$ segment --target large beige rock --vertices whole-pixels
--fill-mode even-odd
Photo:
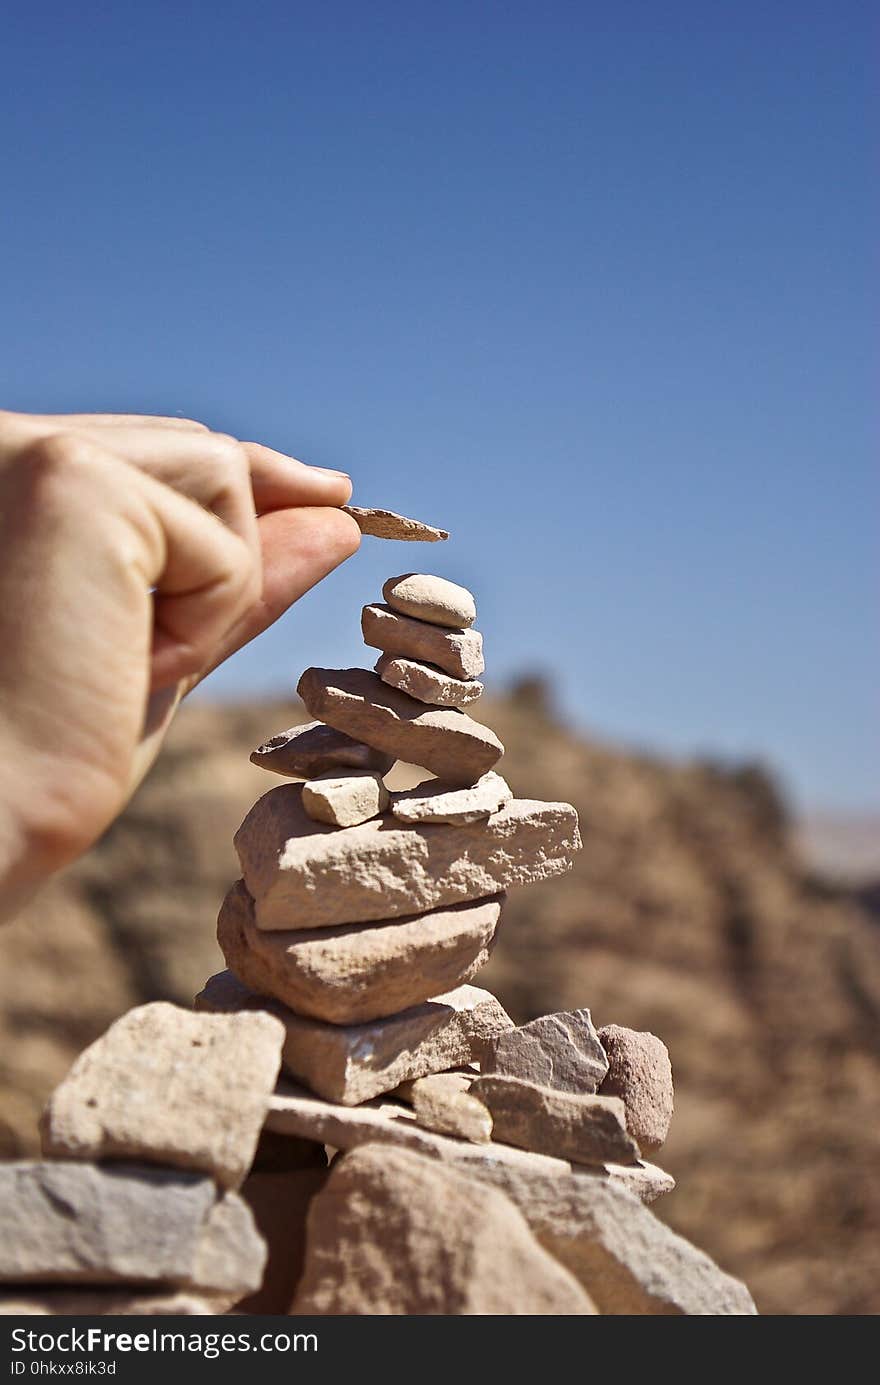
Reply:
[[[395,1092],[402,1100],[411,1102],[416,1120],[423,1128],[477,1143],[487,1143],[492,1137],[492,1119],[487,1109],[482,1103],[468,1095],[468,1089],[475,1074],[445,1072],[430,1075],[402,1085]]]
[[[41,1126],[43,1153],[50,1157],[82,1159],[135,1159],[210,1173],[223,1187],[238,1187],[250,1166],[280,1066],[284,1028],[268,1015],[246,1014],[223,1017],[199,1015],[161,1001],[132,1009],[80,1055],[47,1104]]]
[[[106,1315],[123,1316],[202,1316],[223,1314],[227,1311],[228,1295],[222,1298],[200,1297],[185,1292],[147,1293],[136,1290],[88,1289],[76,1290],[56,1289],[42,1290],[38,1289],[20,1289],[12,1296],[0,1298],[0,1316],[74,1316],[89,1317]]]
[[[507,888],[557,876],[570,869],[572,853],[580,848],[576,811],[568,804],[515,799],[486,821],[463,827],[434,824],[403,828],[387,815],[344,832],[311,822],[302,809],[300,786],[290,784],[271,789],[253,807],[234,838],[245,882],[255,901],[257,926],[264,930],[290,930],[396,918],[493,895]]]
[[[436,666],[410,659],[382,654],[376,662],[375,671],[384,683],[405,693],[416,700],[430,705],[463,709],[480,699],[485,686],[476,678],[464,680],[452,677]]]
[[[338,771],[330,771],[304,783],[302,790],[303,809],[312,820],[338,827],[356,826],[377,816],[388,808],[390,797],[381,777],[373,771],[359,770],[342,774]]]
[[[618,1099],[558,1091],[513,1077],[484,1074],[471,1085],[470,1094],[485,1104],[491,1113],[495,1138],[527,1149],[584,1164],[629,1163],[639,1158],[638,1146],[626,1130],[624,1106]]]
[[[596,1308],[571,1275],[538,1245],[515,1206],[501,1193],[414,1154],[400,1150],[364,1148],[335,1163],[326,1187],[314,1200],[309,1211],[306,1267],[294,1305],[296,1315],[592,1315]]]
[[[476,617],[476,607],[474,597],[466,588],[441,577],[425,574],[410,573],[387,579],[382,590],[385,602],[393,609],[402,614],[444,627],[465,628],[472,626]]]
[[[608,1057],[609,1070],[601,1086],[602,1095],[617,1096],[624,1102],[628,1130],[644,1153],[651,1153],[661,1148],[667,1136],[674,1109],[674,1095],[671,1063],[666,1045],[653,1033],[636,1031],[615,1025],[602,1027],[598,1036]]]
[[[336,670],[310,668],[302,674],[297,691],[311,714],[409,763],[417,764],[458,785],[470,785],[495,765],[503,753],[503,745],[494,733],[458,709],[429,707],[384,683],[373,671],[355,668]]]
[[[385,774],[394,763],[395,757],[355,739],[319,720],[293,727],[272,737],[250,754],[250,761],[257,766],[286,777],[309,779],[332,770],[371,770],[381,775]]]
[[[573,1093],[596,1093],[608,1071],[608,1060],[587,1008],[543,1016],[489,1041],[479,1058],[482,1073],[517,1077],[542,1086]]]
[[[285,1070],[320,1096],[350,1106],[397,1087],[401,1082],[467,1063],[485,1037],[513,1024],[497,1000],[487,992],[467,985],[388,1018],[360,1024],[342,1026],[305,1018],[270,1000],[255,995],[227,972],[211,978],[195,1001],[196,1009],[226,1012],[255,1008],[266,1009],[283,1020],[287,1032],[281,1059]]]
[[[503,895],[390,922],[310,930],[272,932],[256,928],[253,901],[242,881],[237,883],[225,898],[218,921],[217,939],[228,966],[252,991],[274,997],[301,1015],[341,1025],[377,1019],[407,1009],[470,980],[488,959],[500,918]]]
[[[452,1138],[421,1126],[412,1105],[384,1097],[352,1107],[326,1101],[289,1082],[282,1082],[271,1101],[265,1132],[279,1140],[290,1139],[293,1144],[312,1139],[318,1146],[346,1150],[366,1144],[380,1143],[410,1149],[500,1186],[519,1200],[531,1179],[540,1178],[552,1184],[571,1178],[614,1183],[628,1189],[647,1203],[674,1189],[676,1181],[664,1170],[643,1162],[625,1165],[582,1166],[494,1141],[470,1143],[461,1138]]]
[[[435,665],[453,677],[463,680],[480,677],[485,668],[482,635],[474,629],[450,630],[400,614],[383,604],[369,604],[363,607],[361,624],[364,643],[389,654]]]
[[[0,1283],[125,1284],[188,1288],[242,1294],[259,1285],[266,1252],[247,1206],[235,1192],[219,1196],[211,1179],[196,1174],[133,1164],[97,1165],[65,1161],[0,1164]]]
[[[513,792],[502,776],[490,770],[471,788],[457,789],[440,780],[426,781],[412,789],[401,791],[393,795],[391,803],[392,815],[399,821],[408,825],[424,823],[443,823],[453,826],[464,826],[485,820],[498,811],[513,799]]]
[[[449,539],[449,532],[385,509],[357,507],[347,505],[339,507],[357,523],[363,534],[384,539],[410,541],[436,542]]]
[[[534,1178],[516,1194],[511,1176],[507,1192],[516,1200],[537,1239],[562,1264],[568,1268],[588,1292],[603,1315],[753,1315],[757,1311],[745,1284],[722,1271],[707,1255],[670,1230],[627,1190],[597,1180],[559,1181],[555,1184]]]

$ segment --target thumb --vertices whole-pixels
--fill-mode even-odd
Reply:
[[[239,619],[217,644],[210,659],[199,675],[189,681],[188,689],[276,621],[295,601],[354,553],[360,545],[361,532],[354,520],[339,509],[325,506],[274,511],[260,517],[258,527],[262,556],[262,590],[258,599]]]

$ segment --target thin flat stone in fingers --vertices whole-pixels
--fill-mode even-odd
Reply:
[[[444,530],[398,514],[389,510],[373,508],[364,508],[345,505],[340,507],[347,514],[355,520],[363,534],[389,540],[435,542],[449,539],[449,532]]]

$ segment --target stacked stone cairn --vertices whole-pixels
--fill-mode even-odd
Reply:
[[[746,1288],[655,1218],[647,1205],[674,1186],[673,1178],[647,1161],[664,1143],[674,1106],[669,1054],[659,1038],[615,1025],[596,1030],[587,1008],[543,1017],[517,1027],[491,993],[471,984],[495,945],[508,889],[559,876],[580,846],[576,811],[569,805],[517,798],[495,767],[504,750],[494,733],[467,714],[482,694],[483,652],[472,594],[442,577],[410,573],[385,582],[382,602],[362,609],[363,640],[381,652],[373,670],[308,668],[297,690],[313,720],[271,737],[250,759],[286,780],[260,797],[234,838],[243,874],[221,906],[217,935],[228,969],[210,978],[190,1013],[159,1002],[131,1011],[83,1054],[50,1100],[43,1122],[44,1161],[0,1167],[0,1209],[8,1235],[0,1277],[21,1287],[7,1297],[6,1312],[254,1312],[321,1314],[750,1314],[756,1311]],[[365,531],[383,537],[439,539],[447,534],[386,512],[350,510]],[[384,782],[396,760],[436,776],[397,793]]]

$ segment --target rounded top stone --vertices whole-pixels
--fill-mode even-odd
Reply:
[[[383,597],[388,605],[400,613],[448,628],[469,628],[476,620],[476,607],[473,595],[465,588],[441,577],[427,574],[409,573],[387,579],[383,587]]]

